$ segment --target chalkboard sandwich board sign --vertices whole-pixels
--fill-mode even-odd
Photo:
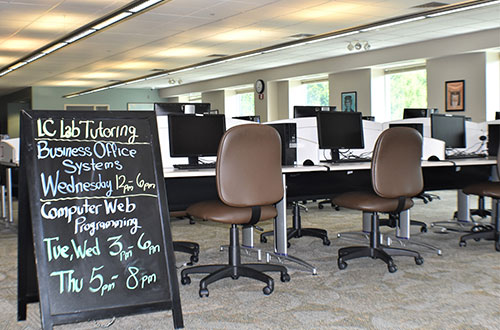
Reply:
[[[21,194],[19,207],[29,209],[19,221],[31,221],[32,227],[42,324],[43,329],[51,329],[53,325],[85,321],[159,310],[172,309],[174,328],[183,328],[183,322],[167,206],[167,202],[158,141],[155,113],[115,111],[105,113],[62,111],[22,111],[21,169],[25,176],[27,193]],[[24,285],[28,276],[20,273],[19,285]]]

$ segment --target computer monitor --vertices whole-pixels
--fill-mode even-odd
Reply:
[[[424,108],[405,108],[403,111],[403,119],[416,118],[424,117],[428,117],[428,109]]]
[[[260,123],[260,115],[256,115],[252,116],[240,116],[232,117],[233,119],[237,119],[249,121]]]
[[[315,117],[318,112],[324,111],[328,112],[329,111],[336,111],[336,106],[294,106],[294,118],[309,117]]]
[[[495,112],[495,120],[499,120],[500,118],[500,111],[496,111],[498,112]]]
[[[421,123],[392,123],[388,125],[390,128],[395,127],[408,127],[416,129],[423,137],[423,124]]]
[[[334,162],[339,160],[339,149],[364,149],[364,141],[362,115],[360,112],[321,112],[323,111],[317,113],[317,123],[319,146],[320,149],[331,149],[332,159]]]
[[[465,116],[450,115],[440,114],[431,114],[431,137],[444,141],[446,148],[466,148]]]
[[[211,107],[210,103],[154,103],[154,110],[157,116],[176,114],[184,114],[185,112],[186,105],[190,106],[194,106],[194,110],[196,114],[200,114],[209,113]]]
[[[188,157],[190,164],[198,164],[198,157],[203,156],[216,156],[221,138],[225,132],[225,115],[207,115],[203,116],[193,115],[177,115],[169,116],[168,120],[170,153],[170,157]]]
[[[488,154],[490,156],[497,156],[499,147],[500,135],[500,125],[498,124],[488,124],[488,140],[487,144]]]

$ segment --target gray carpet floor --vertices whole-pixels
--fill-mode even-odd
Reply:
[[[361,229],[361,213],[343,209],[336,211],[328,206],[320,210],[315,203],[308,203],[309,212],[302,212],[303,227],[317,227],[327,229],[333,244],[325,247],[319,239],[308,237],[292,240],[289,254],[306,260],[317,267],[318,275],[313,275],[302,267],[286,262],[291,276],[291,282],[282,283],[275,273],[275,291],[268,297],[262,293],[263,283],[243,278],[237,280],[225,279],[209,286],[210,294],[209,298],[198,298],[198,284],[202,276],[192,275],[192,284],[180,287],[185,329],[500,329],[500,253],[496,252],[491,241],[471,242],[464,249],[458,246],[459,233],[441,234],[433,230],[421,234],[417,228],[412,229],[412,239],[442,248],[442,256],[424,248],[406,245],[421,252],[425,260],[423,265],[417,266],[411,257],[394,257],[399,270],[391,275],[382,261],[366,258],[349,261],[347,269],[339,271],[336,259],[338,248],[359,243],[336,238],[336,233]],[[17,323],[17,240],[14,228],[5,228],[4,223],[0,227],[0,329],[40,329],[39,307],[37,303],[28,305],[28,319]],[[191,226],[187,220],[173,219],[172,226],[174,239],[198,241],[201,247],[199,264],[227,262],[227,254],[220,251],[219,246],[228,242],[229,231],[227,226],[210,222],[199,221]],[[171,311],[160,312],[60,326],[55,329],[173,329]],[[456,196],[454,192],[437,192],[441,198],[428,204],[417,201],[412,211],[412,218],[428,222],[450,219],[456,207]],[[180,271],[189,256],[177,253],[175,260]],[[265,250],[272,250],[272,241],[262,245],[256,235],[255,244]],[[255,262],[254,256],[243,256],[243,262]],[[266,230],[272,229],[272,222],[261,223]],[[391,234],[393,229],[384,229],[384,233]]]

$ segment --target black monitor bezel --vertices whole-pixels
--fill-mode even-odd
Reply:
[[[179,157],[184,157],[193,158],[202,157],[217,156],[217,150],[214,150],[214,152],[186,153],[182,153],[175,149],[175,138],[173,138],[173,132],[171,128],[175,126],[174,123],[176,120],[180,120],[181,117],[188,118],[196,118],[202,120],[206,118],[209,118],[213,120],[217,118],[221,121],[223,130],[220,135],[221,139],[226,130],[225,118],[225,114],[216,114],[200,116],[191,114],[182,114],[178,115],[174,115],[168,116],[168,122],[170,157],[176,158]]]
[[[430,117],[429,116],[429,109],[425,108],[404,108],[403,111],[403,119],[422,118]],[[425,111],[425,115],[415,115],[415,113],[411,114],[412,112],[416,112],[417,111]]]
[[[298,105],[294,106],[294,118],[315,117],[318,112],[329,112],[336,111],[337,106],[296,106]],[[325,108],[329,108],[326,111]],[[302,115],[300,112],[303,111]]]
[[[209,103],[182,102],[155,102],[154,105],[154,109],[156,116],[175,115],[184,114],[183,106],[188,105],[195,105],[195,114],[202,114],[209,113],[211,109],[211,104]],[[171,110],[166,110],[160,107],[165,106],[171,108]]]
[[[321,112],[317,114],[317,121],[318,143],[319,149],[336,149],[334,150],[343,149],[365,149],[364,138],[362,114],[362,112],[348,112],[334,111],[332,112]],[[321,116],[336,116],[341,117],[354,116],[358,117],[359,121],[360,141],[356,141],[359,143],[345,144],[326,144],[326,141],[324,141],[324,129],[326,128],[321,122]]]
[[[450,149],[461,149],[466,148],[467,145],[466,132],[465,122],[466,120],[465,116],[458,115],[442,114],[431,114],[430,118],[431,120],[431,137],[437,139],[441,140],[445,142],[445,148]],[[460,119],[463,123],[463,135],[462,140],[460,144],[452,145],[448,144],[448,140],[441,138],[444,137],[437,132],[437,128],[435,124],[435,118],[451,118]]]

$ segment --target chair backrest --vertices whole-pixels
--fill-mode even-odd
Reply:
[[[230,206],[241,207],[271,205],[281,200],[284,194],[281,164],[281,142],[279,134],[273,127],[259,124],[246,124],[233,127],[226,131],[220,142],[217,158],[216,175],[218,194],[222,202]]]
[[[387,198],[412,197],[420,193],[423,189],[423,178],[421,166],[422,144],[422,138],[418,131],[412,128],[404,127],[393,127],[382,132],[378,138],[373,152],[371,168],[372,182],[373,189],[379,196]]]

